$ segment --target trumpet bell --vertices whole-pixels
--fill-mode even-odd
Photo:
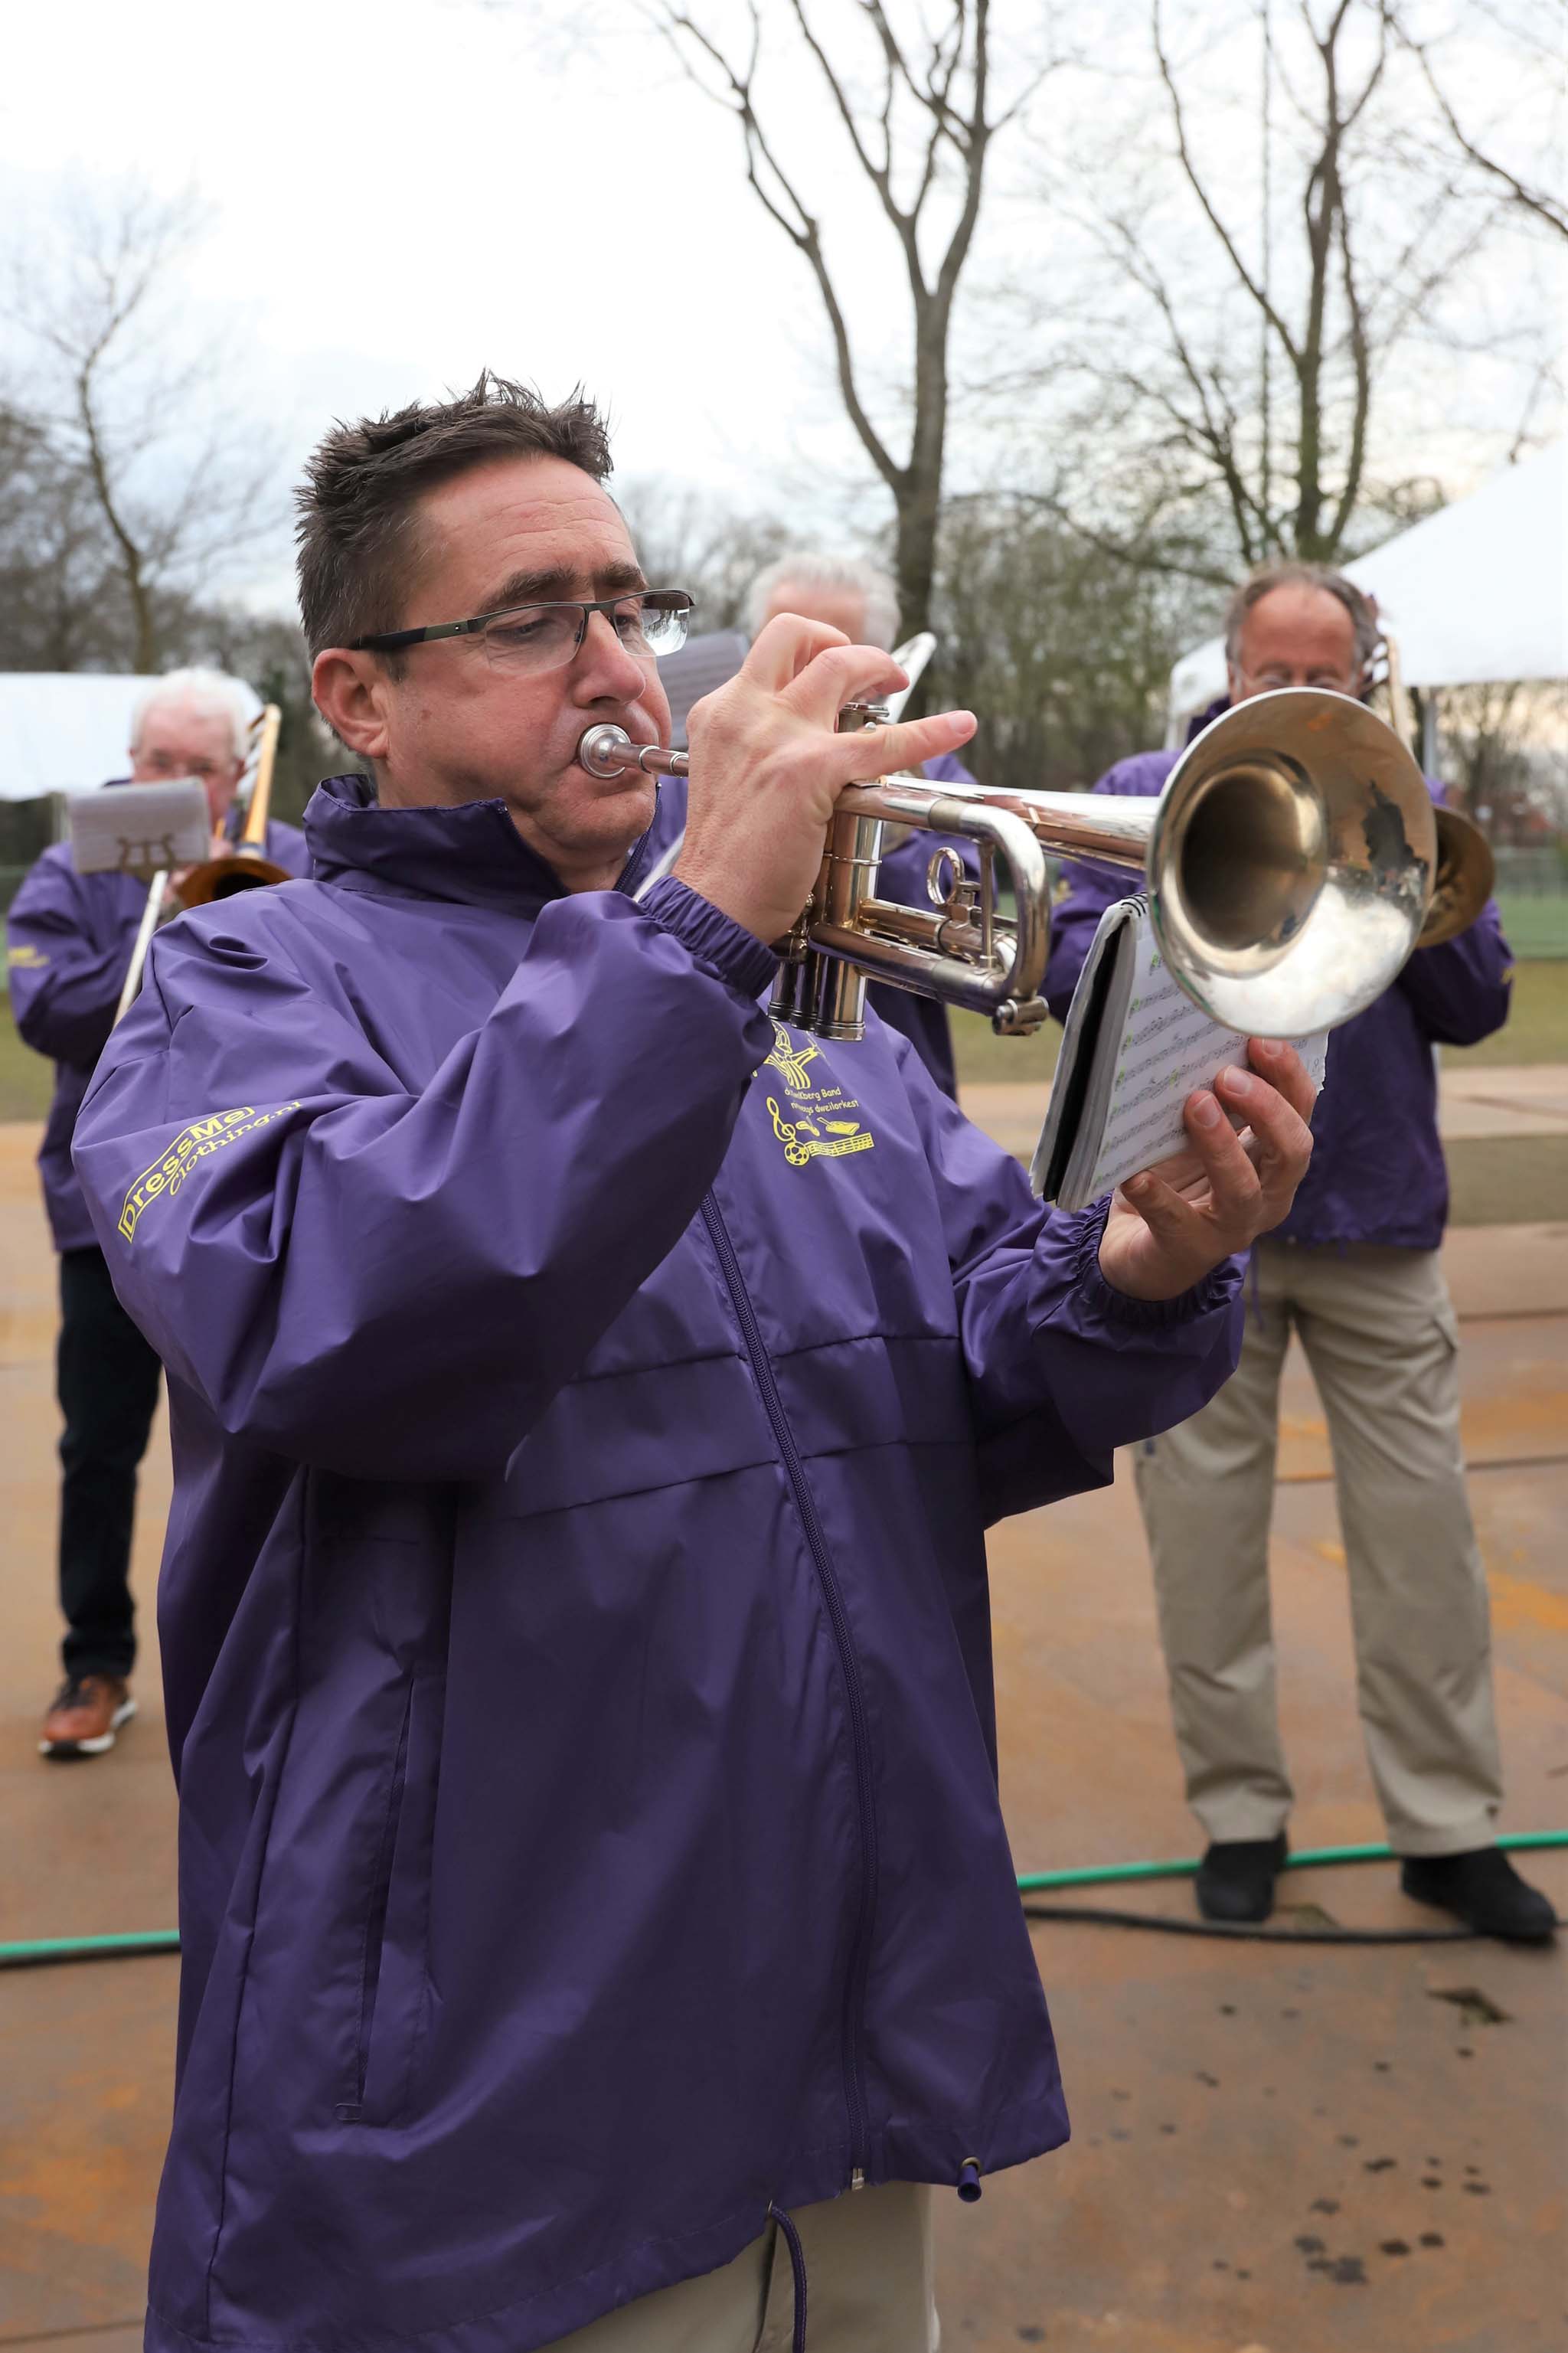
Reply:
[[[1386,724],[1350,699],[1314,689],[1287,689],[1257,697],[1223,714],[1196,738],[1173,772],[1153,815],[1145,860],[1154,934],[1175,978],[1211,1018],[1248,1035],[1299,1036],[1336,1025],[1373,1002],[1387,987],[1420,935],[1437,861],[1435,812],[1417,764]]]
[[[229,855],[209,860],[191,870],[177,892],[182,911],[222,900],[246,890],[284,882],[291,879],[287,870],[258,854],[241,849]]]

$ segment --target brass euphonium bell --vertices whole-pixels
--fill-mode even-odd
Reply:
[[[1444,943],[1468,929],[1481,913],[1495,890],[1495,859],[1487,839],[1474,821],[1457,808],[1436,806],[1437,866],[1431,903],[1416,945],[1422,949]],[[1410,698],[1404,682],[1400,652],[1396,638],[1384,628],[1373,659],[1373,689],[1385,699],[1389,722],[1406,745],[1414,744],[1415,730]]]
[[[1455,937],[1473,924],[1493,894],[1496,879],[1495,857],[1486,837],[1471,818],[1458,809],[1439,805],[1436,808],[1437,869],[1431,903],[1416,944],[1423,950]]]

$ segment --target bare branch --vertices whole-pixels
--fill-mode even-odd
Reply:
[[[1448,98],[1436,77],[1426,45],[1406,32],[1395,9],[1385,2],[1381,11],[1385,27],[1391,27],[1404,47],[1415,58],[1432,96],[1456,144],[1471,163],[1507,189],[1509,200],[1543,222],[1559,236],[1568,239],[1568,210],[1560,200],[1543,190],[1531,188],[1495,159],[1479,149],[1462,129]]]
[[[896,493],[902,473],[871,420],[859,394],[847,321],[823,252],[819,227],[773,152],[754,108],[752,92],[759,51],[755,44],[744,76],[732,67],[708,34],[683,12],[671,15],[670,24],[704,51],[723,75],[731,94],[729,104],[742,126],[747,180],[764,209],[806,259],[816,280],[832,335],[840,389],[851,424],[879,474]],[[757,165],[760,157],[795,214],[792,220],[764,185]],[[752,11],[754,32],[758,25],[754,4]]]
[[[1170,63],[1163,47],[1161,34],[1161,0],[1152,0],[1152,37],[1160,75],[1169,98],[1183,172],[1246,290],[1265,314],[1295,364],[1300,364],[1300,355],[1289,330],[1257,279],[1247,268],[1231,235],[1217,212],[1196,169],[1187,137],[1184,111]]]

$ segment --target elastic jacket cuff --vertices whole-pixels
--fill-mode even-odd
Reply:
[[[709,972],[749,999],[755,1000],[771,983],[778,962],[772,950],[710,902],[672,875],[660,880],[640,902],[643,912],[682,942],[694,959]]]
[[[1121,1293],[1106,1279],[1098,1258],[1110,1205],[1109,1196],[1085,1214],[1077,1273],[1081,1290],[1090,1306],[1108,1321],[1146,1328],[1186,1324],[1229,1303],[1240,1291],[1245,1271],[1246,1259],[1233,1254],[1194,1286],[1169,1300],[1148,1301]]]

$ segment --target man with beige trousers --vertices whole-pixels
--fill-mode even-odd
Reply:
[[[1459,1425],[1458,1326],[1439,1261],[1448,1188],[1437,1129],[1435,1046],[1474,1044],[1507,1021],[1512,967],[1494,903],[1452,942],[1415,953],[1383,998],[1333,1033],[1314,1126],[1314,1156],[1289,1218],[1253,1250],[1246,1338],[1238,1370],[1201,1413],[1136,1451],[1134,1476],[1152,1557],[1175,1730],[1190,1802],[1210,1841],[1195,1885],[1205,1915],[1234,1924],[1269,1915],[1293,1793],[1279,1732],[1268,1567],[1281,1371],[1292,1330],[1305,1349],[1328,1423],[1348,1574],[1362,1720],[1369,1765],[1406,1892],[1491,1935],[1534,1942],[1552,1936],[1554,1915],[1493,1842],[1503,1788],[1493,1703],[1486,1585],[1467,1497]],[[1287,562],[1253,575],[1232,597],[1226,628],[1230,704],[1289,685],[1363,694],[1380,634],[1374,607],[1351,581],[1321,566]],[[1127,887],[1113,870],[1079,862],[1065,867],[1046,990],[1054,1014],[1063,1019],[1100,914]],[[1162,751],[1121,762],[1094,788],[1119,796],[1159,793],[1177,756]]]

